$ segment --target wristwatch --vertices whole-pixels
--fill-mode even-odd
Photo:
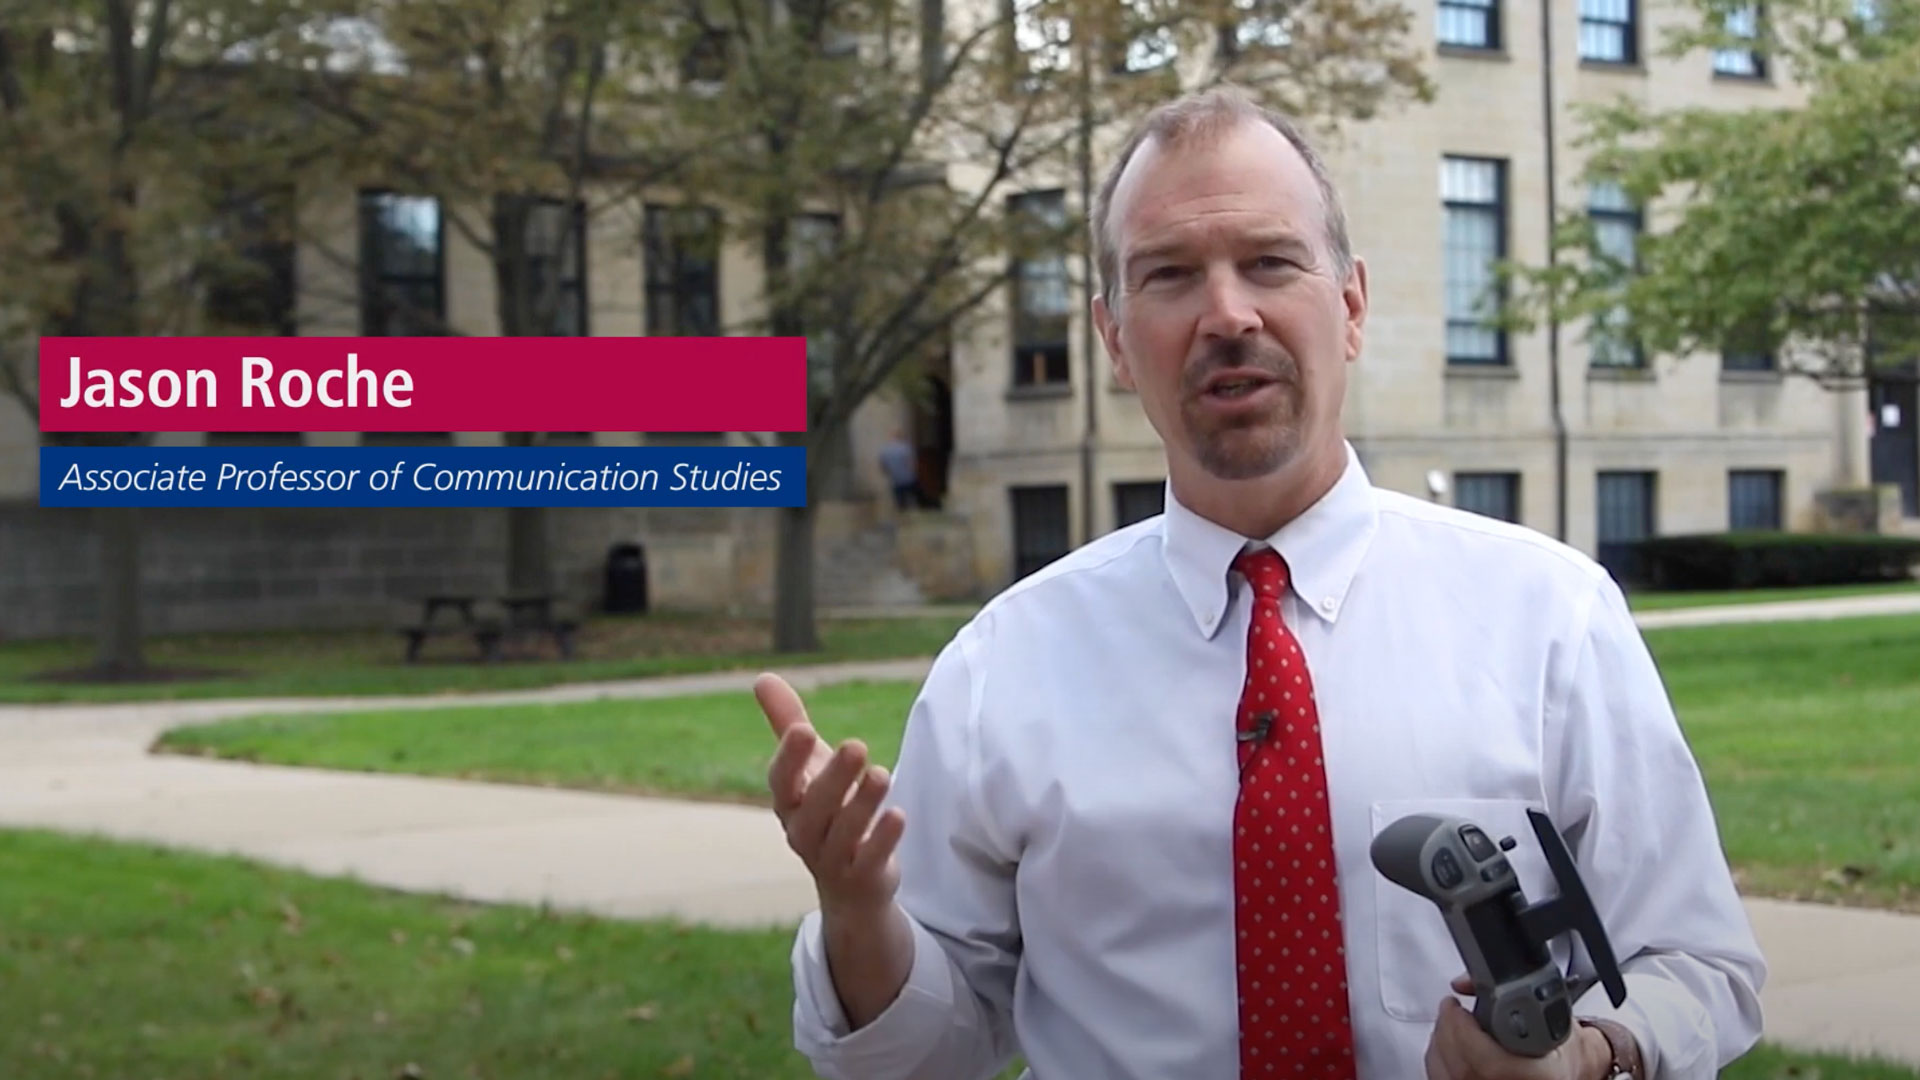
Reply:
[[[1616,1021],[1582,1017],[1578,1021],[1582,1026],[1591,1027],[1599,1031],[1610,1046],[1611,1060],[1604,1080],[1646,1080],[1644,1064],[1640,1055],[1637,1041],[1631,1032]]]

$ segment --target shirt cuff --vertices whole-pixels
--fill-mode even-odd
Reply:
[[[1627,996],[1622,1006],[1614,1007],[1603,986],[1597,983],[1574,1004],[1575,1017],[1616,1021],[1632,1033],[1639,1047],[1648,1080],[1716,1080],[1715,1041],[1711,1017],[1692,995],[1669,979],[1651,974],[1624,972]]]
[[[824,1077],[849,1079],[909,1076],[950,1033],[959,1013],[955,1007],[956,977],[939,942],[916,920],[909,917],[915,956],[907,980],[898,996],[876,1019],[852,1032],[829,971],[819,912],[812,912],[801,922],[793,951],[795,990],[794,1028],[796,1048],[811,1060]]]

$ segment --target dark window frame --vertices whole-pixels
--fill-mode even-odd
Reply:
[[[1521,474],[1517,471],[1457,471],[1453,478],[1455,508],[1511,523],[1520,524],[1521,492]],[[1496,512],[1477,496],[1469,497],[1468,492],[1497,491],[1498,495],[1491,501],[1505,504],[1505,513]]]
[[[1633,66],[1640,63],[1639,37],[1641,17],[1639,0],[1580,0],[1577,48],[1580,61],[1591,64]],[[1618,55],[1594,51],[1596,35],[1600,30],[1610,35],[1617,30],[1620,36],[1621,45]],[[1625,19],[1616,18],[1611,11],[1595,11],[1598,5],[1605,4],[1610,7],[1622,2],[1626,9]]]
[[[1755,469],[1744,468],[1727,470],[1728,531],[1757,530],[1778,531],[1783,528],[1785,517],[1786,478],[1784,469]]]
[[[362,336],[445,336],[448,306],[446,220],[443,202],[437,196],[416,194],[389,188],[363,188],[358,195],[360,239],[360,296]],[[385,199],[430,201],[434,208],[433,271],[423,274],[387,270],[380,243],[374,242],[386,234],[379,229],[379,205]],[[434,297],[431,306],[419,305],[427,316],[439,324],[433,328],[412,327],[412,334],[393,334],[394,320],[409,318],[401,304],[387,295],[390,286],[413,287],[430,286]]]
[[[1023,260],[1017,252],[1010,261],[1009,346],[1012,385],[1016,388],[1071,386],[1072,283],[1068,249],[1064,244],[1049,254]],[[1047,205],[1045,227],[1054,228],[1053,210],[1062,224],[1067,220],[1066,193],[1063,188],[1043,188],[1011,194],[1007,201],[1008,220],[1016,230],[1029,205]],[[1025,305],[1026,282],[1031,279],[1056,278],[1069,299],[1061,313],[1030,312]],[[1036,333],[1036,324],[1046,329]]]
[[[721,336],[723,323],[721,265],[724,250],[723,221],[717,209],[696,204],[647,204],[643,208],[642,237],[643,259],[642,290],[646,336],[685,337]],[[704,263],[679,241],[688,233],[667,228],[683,220],[698,221],[697,227],[711,239],[712,249]],[[711,325],[699,325],[698,318],[689,318],[689,309],[702,292],[710,302]]]
[[[1492,52],[1497,52],[1505,46],[1502,37],[1502,8],[1500,0],[1437,0],[1435,33],[1437,43],[1449,49]],[[1473,33],[1467,36],[1449,36],[1449,29],[1454,26],[1473,29]]]
[[[1115,530],[1120,529],[1165,512],[1165,480],[1147,481],[1114,481],[1111,486]],[[1151,511],[1141,512],[1149,502],[1151,506]]]
[[[1446,295],[1451,289],[1448,220],[1456,213],[1492,214],[1495,224],[1495,248],[1491,259],[1496,262],[1507,258],[1510,245],[1510,200],[1509,163],[1506,159],[1471,155],[1449,154],[1443,156],[1443,175],[1448,161],[1493,166],[1494,200],[1491,204],[1452,197],[1442,190],[1442,280],[1446,362],[1448,366],[1500,368],[1512,366],[1510,335],[1503,329],[1493,327],[1494,353],[1492,357],[1456,353],[1451,346],[1455,327],[1480,331],[1487,330],[1482,319],[1468,320],[1454,317]],[[1505,285],[1495,282],[1495,302],[1503,304],[1507,298]]]
[[[1052,563],[1072,550],[1071,525],[1071,490],[1064,484],[1011,485],[1008,491],[1013,549],[1013,578],[1022,579]],[[1057,517],[1057,544],[1046,543],[1056,533],[1054,520],[1041,521],[1030,515],[1043,513],[1050,519]],[[1033,529],[1040,529],[1043,535],[1036,535]],[[1057,507],[1050,503],[1057,498]]]
[[[1635,265],[1637,270],[1639,255],[1639,241],[1645,230],[1643,209],[1637,206],[1630,209],[1597,206],[1590,187],[1587,212],[1597,237],[1603,224],[1624,225],[1631,232]],[[1600,351],[1596,346],[1598,335],[1612,333],[1589,321],[1589,367],[1614,371],[1645,370],[1649,361],[1644,346],[1637,336],[1628,327],[1625,348],[1628,358],[1625,362],[1599,362]]]
[[[1634,541],[1659,535],[1659,473],[1653,470],[1609,470],[1598,470],[1595,475],[1595,559],[1620,581],[1636,580],[1640,569],[1631,549]],[[1609,524],[1619,524],[1637,508],[1643,509],[1642,521],[1624,532],[1609,528]],[[1640,489],[1629,498],[1621,496],[1635,488]]]

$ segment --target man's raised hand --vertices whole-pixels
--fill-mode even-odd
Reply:
[[[875,816],[891,782],[885,768],[869,763],[866,746],[852,739],[833,749],[814,730],[798,694],[779,675],[762,674],[754,684],[754,695],[779,743],[768,770],[768,787],[789,844],[814,877],[823,913],[875,917],[891,905],[900,879],[894,853],[904,829],[904,815],[897,807]]]

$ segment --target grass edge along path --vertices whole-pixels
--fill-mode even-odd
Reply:
[[[291,1080],[332,1080],[336,1077],[709,1077],[742,1080],[799,1080],[812,1072],[790,1046],[789,927],[724,932],[659,921],[608,920],[512,905],[484,905],[398,892],[221,857],[40,832],[0,830],[0,966],[14,1023],[0,1025],[0,1056],[11,1080],[136,1076],[149,1080],[215,1080],[270,1075]],[[1721,1074],[1724,1080],[1920,1080],[1915,1068],[1830,1055],[1807,1055],[1764,1043]]]
[[[1920,728],[1909,721],[1920,704],[1920,616],[1887,616],[1804,624],[1761,624],[1652,631],[1647,634],[1707,781],[1727,849],[1746,890],[1758,895],[1920,911],[1920,771]],[[773,740],[749,694],[741,692],[660,699],[250,717],[168,731],[154,745],[160,751],[286,764],[765,804],[764,771]],[[897,760],[902,721],[916,688],[912,683],[853,683],[824,686],[805,695],[816,722],[830,741],[859,736],[882,764]]]

